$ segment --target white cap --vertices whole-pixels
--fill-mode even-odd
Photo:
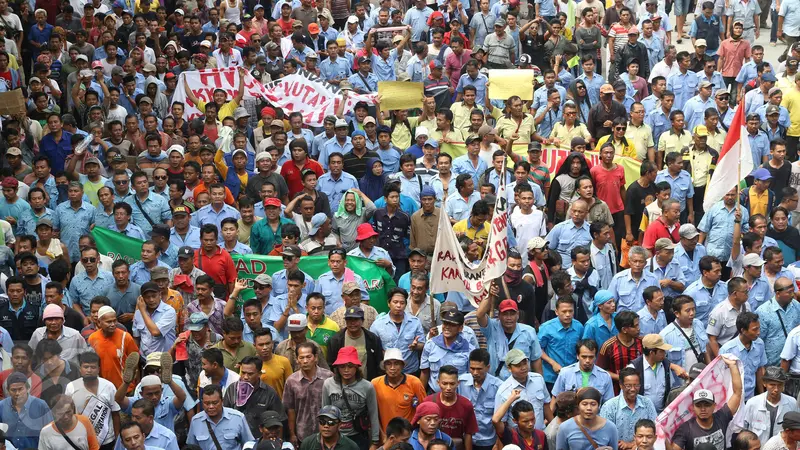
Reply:
[[[104,305],[99,309],[98,314],[98,318],[99,318],[107,314],[116,314],[116,311],[110,306]]]
[[[247,152],[243,149],[237,149],[233,150],[231,157],[233,157],[240,153],[245,154],[243,155],[247,156]]]
[[[354,15],[352,15],[348,17],[347,22],[349,24],[354,23],[358,23],[359,21],[358,17]]]
[[[714,403],[715,399],[713,394],[710,390],[704,389],[700,389],[695,391],[693,395],[693,403],[697,403],[703,401]]]
[[[293,314],[288,317],[287,323],[287,327],[288,331],[301,331],[307,327],[307,318],[305,314]]]
[[[212,45],[210,41],[208,40],[202,40],[200,44],[201,47],[205,46],[206,47],[211,48]]]
[[[334,125],[335,128],[348,127],[348,124],[346,120],[341,118],[337,119]]]
[[[742,262],[743,267],[753,266],[760,267],[764,265],[765,261],[761,258],[759,254],[755,253],[750,253],[745,255],[744,256]]]
[[[679,230],[679,234],[680,238],[693,239],[700,234],[699,233],[696,228],[693,224],[688,223],[680,226]]]
[[[161,380],[158,376],[154,375],[147,375],[141,379],[140,385],[141,387],[156,386],[160,386],[162,385]]]
[[[267,151],[263,151],[256,156],[255,161],[256,162],[258,162],[264,159],[268,159],[272,160],[272,156],[270,152]]]
[[[175,144],[170,147],[169,148],[167,153],[168,155],[172,153],[173,152],[177,152],[181,154],[182,156],[186,153],[182,145]]]
[[[185,15],[184,11],[181,9],[177,9],[173,12],[176,14]]]
[[[423,126],[418,126],[415,131],[415,138],[417,138],[421,136],[425,136],[427,137],[429,136],[429,132],[427,128]]]
[[[388,361],[395,360],[402,361],[405,363],[402,353],[400,349],[392,348],[385,349],[383,361],[380,364],[382,370],[384,370],[384,363]]]

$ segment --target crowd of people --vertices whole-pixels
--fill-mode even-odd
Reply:
[[[513,450],[654,449],[657,415],[678,401],[692,413],[667,439],[667,450],[792,449],[800,443],[800,230],[798,143],[800,139],[800,0],[767,1],[547,0],[383,0],[377,1],[265,0],[0,0],[0,92],[21,91],[27,112],[2,117],[0,230],[0,449],[79,450]],[[337,87],[337,95],[376,94],[381,81],[422,82],[424,97],[416,110],[386,110],[378,94],[311,125],[302,113],[245,94],[245,76],[264,84],[297,73],[314,75]],[[509,205],[507,268],[478,305],[464,292],[430,293],[431,262],[445,213],[467,260],[477,262],[485,255],[495,204]],[[703,202],[735,114],[742,111],[755,170],[707,211]],[[533,70],[529,96],[494,99],[490,69]],[[184,71],[236,68],[235,91],[188,85]],[[384,299],[374,295],[377,285],[347,266],[352,257],[370,259],[396,282]],[[280,256],[284,269],[243,280],[234,264],[244,255]],[[123,259],[118,248],[98,248],[97,230],[141,241],[141,255]],[[729,373],[730,390],[685,389],[711,365]],[[756,40],[769,21],[770,45],[787,47],[778,61],[767,61]],[[301,259],[317,255],[329,268],[313,277],[301,269]],[[628,177],[619,157],[635,162],[640,177]],[[558,161],[544,161],[543,150],[560,150]],[[693,52],[675,51],[682,40],[691,40]]]

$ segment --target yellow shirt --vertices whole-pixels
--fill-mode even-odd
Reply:
[[[658,150],[665,155],[671,152],[680,152],[684,147],[692,146],[692,137],[690,133],[684,130],[681,134],[675,134],[671,128],[660,136]]]
[[[699,152],[692,146],[686,153],[682,152],[682,155],[685,161],[689,161],[692,170],[691,175],[694,187],[703,187],[709,182],[709,172],[711,167],[712,159],[711,153],[707,151]]]
[[[799,91],[796,86],[794,88],[787,91],[783,91],[784,95],[781,105],[787,108],[790,116],[790,120],[791,124],[787,131],[787,135],[790,136],[796,137],[800,136],[800,89]]]
[[[768,189],[759,195],[752,186],[749,189],[749,193],[750,203],[749,210],[751,215],[759,214],[767,216],[768,203],[769,197],[769,191]]]
[[[485,222],[478,228],[473,227],[471,223],[469,223],[469,219],[464,219],[453,225],[453,231],[456,233],[463,233],[472,240],[483,241],[483,245],[479,244],[480,257],[482,258],[485,244],[488,239],[490,224],[489,222]]]
[[[239,106],[237,102],[232,100],[227,102],[222,106],[218,110],[218,117],[220,121],[224,120],[227,116],[233,117],[235,109]],[[208,102],[199,101],[197,107],[201,112],[205,113],[205,107]]]
[[[277,354],[273,354],[272,358],[266,362],[262,362],[261,381],[275,389],[280,399],[282,396],[286,380],[293,372],[290,362],[286,357]]]
[[[471,111],[474,109],[478,109],[484,112],[485,116],[487,112],[484,106],[476,104],[471,108],[463,104],[463,102],[457,102],[450,106],[450,109],[454,114],[453,123],[454,128],[460,129],[465,133],[471,125],[470,120]],[[497,108],[493,108],[489,115],[498,120],[503,113]]]
[[[587,142],[592,138],[586,126],[582,123],[580,123],[576,126],[569,128],[561,122],[557,122],[553,127],[550,137],[551,139],[556,138],[560,140],[560,148],[565,149],[570,149],[572,139],[576,137],[583,137]]]
[[[429,138],[438,141],[440,146],[440,151],[450,154],[451,157],[455,158],[466,153],[466,147],[464,143],[465,138],[460,129],[457,128],[446,132],[445,136],[454,142],[459,142],[462,144],[457,144],[446,148],[442,148],[443,142],[442,143],[443,133],[439,130],[429,130]]]
[[[507,139],[511,137],[515,132],[519,135],[519,139],[514,143],[528,143],[531,141],[531,137],[535,131],[535,124],[533,115],[529,114],[525,114],[519,125],[515,119],[508,117],[501,117],[497,122],[496,129],[499,136]]]
[[[611,139],[612,135],[605,135],[598,140],[596,147],[598,149],[602,148],[609,140],[614,149],[617,156],[620,156],[633,158],[637,158],[637,152],[633,145],[629,144],[626,138],[626,142],[620,141],[615,141]]]
[[[652,135],[652,130],[650,126],[643,123],[638,127],[629,122],[626,130],[625,137],[635,150],[636,155],[635,158],[640,161],[645,161],[648,157],[648,149],[654,147],[654,141]]]
[[[707,146],[715,150],[720,151],[724,143],[725,138],[727,134],[725,130],[720,129],[715,133],[708,132],[707,140]]]
[[[795,76],[789,76],[784,73],[784,74],[779,77],[777,82],[776,87],[780,88],[783,93],[785,93],[795,88]]]
[[[397,123],[391,135],[391,141],[394,146],[403,151],[409,148],[413,143],[412,129],[416,128],[418,119],[417,117],[408,117],[407,119],[411,129],[410,131],[403,123]],[[384,120],[384,125],[391,127],[391,120]]]

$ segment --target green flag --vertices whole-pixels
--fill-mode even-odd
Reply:
[[[370,303],[379,313],[388,312],[387,299],[387,292],[397,285],[385,269],[379,267],[372,261],[361,257],[347,256],[347,267],[364,279],[370,296]],[[115,260],[123,259],[130,263],[140,260],[142,241],[105,229],[95,227],[92,231],[99,252],[110,257]],[[272,274],[283,269],[282,257],[273,256],[250,255],[232,255],[239,278],[252,279],[262,273]],[[326,256],[308,256],[300,258],[299,269],[316,279],[329,270]],[[242,296],[242,300],[246,300],[255,296],[253,289],[247,289]]]

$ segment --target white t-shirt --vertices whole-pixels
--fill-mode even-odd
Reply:
[[[98,388],[96,396],[85,388],[83,379],[80,378],[69,383],[65,390],[65,395],[71,396],[75,405],[78,414],[82,414],[92,421],[92,410],[86,409],[90,399],[96,398],[113,412],[117,412],[121,409],[114,399],[116,391],[116,387],[109,381],[102,378],[98,378]],[[115,440],[111,414],[106,414],[104,422],[105,424],[104,429],[108,429],[109,431],[101,443],[103,445],[113,442]]]
[[[517,244],[517,249],[523,258],[523,265],[527,265],[528,261],[527,254],[527,245],[530,240],[535,237],[542,237],[547,234],[546,223],[546,217],[542,211],[534,207],[530,214],[524,214],[520,208],[515,208],[511,215],[511,223],[515,233]]]

